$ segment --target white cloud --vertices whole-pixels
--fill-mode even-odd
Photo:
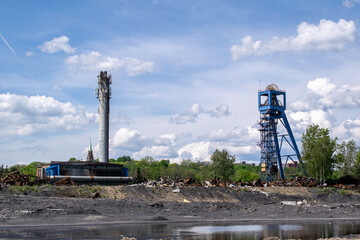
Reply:
[[[69,42],[69,38],[66,36],[61,36],[48,41],[47,41],[40,45],[39,47],[42,52],[51,53],[56,53],[62,51],[63,51],[66,53],[74,53],[76,49],[72,47],[71,46],[68,42]]]
[[[140,159],[146,156],[151,156],[158,160],[163,159],[169,159],[173,162],[180,162],[184,159],[189,159],[193,161],[209,161],[212,153],[217,149],[227,149],[230,154],[236,155],[237,160],[248,160],[248,155],[253,155],[258,153],[259,149],[256,144],[259,138],[259,131],[254,127],[249,127],[245,129],[235,129],[231,131],[222,129],[212,132],[208,135],[201,138],[208,140],[190,139],[181,135],[171,134],[163,134],[155,136],[148,136],[143,134],[136,130],[131,130],[127,128],[121,128],[116,132],[114,136],[110,141],[110,152],[112,156],[130,155],[132,157],[136,159]],[[94,148],[96,151],[97,147]]]
[[[28,57],[30,57],[34,55],[34,52],[30,51],[26,51],[28,52],[25,52],[25,55]]]
[[[290,112],[289,116],[292,121],[292,123],[298,131],[300,130],[305,131],[306,127],[312,124],[317,124],[322,127],[326,128],[330,128],[334,125],[332,123],[334,120],[333,116],[331,111],[324,111],[320,109],[316,109],[318,110],[313,110],[305,112],[301,111],[294,112]]]
[[[351,139],[352,139],[358,142],[360,141],[360,118],[358,118],[354,120],[349,119],[344,121],[338,126],[337,126],[332,129],[332,133],[342,141],[347,141]]]
[[[115,134],[113,138],[110,141],[110,147],[114,154],[128,154],[137,159],[147,156],[151,156],[155,158],[159,158],[168,157],[166,158],[174,157],[174,149],[177,138],[175,134],[164,134],[154,137],[150,137],[143,134],[136,130],[131,130],[127,128],[120,128]]]
[[[331,81],[327,78],[318,78],[316,79],[308,82],[307,87],[310,90],[323,96],[325,96],[330,93],[330,92],[336,88],[336,85],[329,82]]]
[[[322,19],[318,25],[316,25],[304,22],[300,23],[297,28],[297,36],[294,37],[282,38],[275,36],[267,41],[254,41],[250,35],[241,39],[241,45],[233,45],[230,50],[232,54],[232,59],[237,60],[245,56],[254,55],[264,55],[276,52],[305,51],[304,50],[326,51],[333,50],[339,50],[343,49],[346,43],[355,41],[356,27],[354,21],[347,21],[341,18],[338,22]]]
[[[229,106],[225,104],[222,104],[217,106],[213,109],[206,109],[201,106],[198,104],[193,104],[190,110],[186,113],[180,114],[176,114],[170,117],[169,121],[170,123],[179,124],[185,124],[189,122],[193,123],[197,121],[200,114],[203,114],[208,115],[213,118],[219,118],[223,116],[228,116],[232,113],[229,110]]]
[[[294,131],[299,134],[305,131],[306,127],[312,124],[317,124],[321,127],[327,128],[330,130],[332,137],[338,137],[339,141],[340,141],[353,139],[360,142],[360,122],[359,118],[354,120],[348,119],[344,120],[343,111],[349,111],[347,109],[360,109],[360,86],[351,86],[346,84],[339,86],[333,83],[327,78],[317,78],[307,83],[307,89],[300,99],[293,103],[289,104],[288,116]]]
[[[211,143],[202,141],[202,142],[191,143],[181,148],[177,151],[180,159],[189,159],[197,161],[210,161],[210,151],[209,153]]]
[[[305,93],[301,99],[295,102],[290,104],[290,108],[295,111],[307,111],[315,109],[324,109],[322,110],[337,108],[356,108],[360,107],[360,86],[354,86],[346,85],[338,86],[330,82],[330,79],[326,78],[318,78],[307,83],[307,89]]]
[[[244,128],[235,128],[231,130],[218,129],[213,131],[208,135],[205,137],[207,138],[213,142],[226,142],[231,143],[235,145],[239,145],[239,143],[246,144],[250,142],[254,142],[255,146],[259,138],[259,132],[257,128],[257,126],[251,126]]]
[[[157,144],[166,145],[170,145],[174,146],[176,142],[178,139],[178,137],[174,134],[161,134],[163,135],[158,135],[160,136],[156,139],[155,139]]]
[[[133,154],[133,158],[138,159],[148,156],[156,157],[157,159],[162,158],[171,158],[174,154],[175,153],[171,147],[169,146],[151,146],[149,147],[145,147],[140,151]]]
[[[221,150],[225,149],[232,155],[236,155],[236,160],[244,160],[241,155],[247,155],[256,153],[260,151],[255,142],[251,145],[241,146],[234,146],[228,142],[219,142],[202,141],[198,142],[190,143],[184,146],[177,151],[178,155],[177,160],[188,159],[195,161],[210,161],[210,157],[215,150],[217,149]]]
[[[76,107],[69,102],[63,103],[56,100],[51,97],[41,96],[29,96],[6,93],[7,94],[0,94],[0,112],[1,116],[0,121],[0,128],[3,136],[23,136],[35,134],[42,132],[53,132],[63,130],[70,131],[84,128],[86,126],[90,123],[96,121],[98,115],[87,112],[80,106]]]
[[[342,3],[342,5],[348,8],[350,8],[354,7],[355,3],[359,3],[360,1],[360,0],[343,0]]]
[[[63,89],[57,85],[54,85],[53,88],[53,90],[57,91],[61,91]]]
[[[120,59],[112,57],[106,57],[101,55],[103,54],[93,51],[87,54],[82,54],[74,55],[66,59],[65,62],[70,65],[73,65],[82,69],[89,70],[112,70],[123,69],[130,76],[138,75],[145,73],[153,73],[155,66],[154,62],[150,61],[143,61],[139,59],[131,57],[128,57]]]
[[[113,138],[111,139],[110,143],[112,148],[116,149],[117,148],[123,150],[138,151],[140,150],[149,143],[150,139],[145,135],[139,134],[141,133],[136,130],[131,130],[127,128],[120,128],[115,134]]]
[[[248,160],[247,156],[256,154],[260,151],[256,143],[259,141],[259,132],[256,126],[249,127],[243,128],[235,128],[231,130],[218,129],[211,132],[206,136],[200,137],[201,141],[189,143],[182,147],[178,151],[178,160],[185,159],[190,159],[194,161],[210,161],[210,157],[213,152],[217,149],[221,150],[226,149],[230,154],[235,155],[237,160]]]

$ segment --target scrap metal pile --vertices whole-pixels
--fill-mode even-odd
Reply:
[[[319,182],[315,179],[307,177],[300,176],[290,180],[280,181],[265,182],[260,180],[260,179],[252,181],[247,181],[243,182],[242,180],[234,182],[228,181],[224,181],[220,178],[214,178],[210,181],[205,181],[201,182],[193,180],[192,178],[186,179],[175,180],[160,178],[157,180],[148,180],[144,182],[137,184],[133,184],[133,186],[142,185],[148,187],[156,187],[154,186],[167,187],[197,186],[212,187],[243,187],[247,186],[256,187],[281,186],[289,187],[294,186],[312,187],[319,186]]]
[[[21,186],[27,186],[27,185],[31,186],[35,185],[39,185],[47,183],[47,181],[40,179],[30,180],[30,177],[20,172],[20,170],[16,170],[6,175],[4,178],[0,179],[0,181],[1,183],[6,185]]]
[[[177,188],[185,186],[192,186],[215,187],[231,188],[244,187],[269,187],[273,186],[292,187],[331,187],[356,190],[360,191],[360,179],[357,179],[350,176],[346,176],[336,180],[331,181],[327,184],[320,184],[320,182],[314,178],[302,176],[298,176],[289,180],[279,181],[274,181],[270,182],[262,181],[260,179],[252,181],[246,181],[226,182],[219,178],[208,181],[199,182],[192,179],[175,180],[160,178],[157,180],[148,180],[144,182],[137,184],[133,184],[130,186],[137,186],[141,185],[148,188],[155,187],[173,187]]]
[[[56,181],[54,184],[58,186],[63,185],[75,185],[74,181],[72,181],[70,177],[66,177],[66,178]]]
[[[29,176],[23,174],[18,170],[15,171],[8,174],[8,175],[1,179],[1,182],[8,185],[23,186],[28,185],[30,181]]]
[[[204,181],[200,182],[190,178],[187,179],[173,180],[169,178],[160,178],[157,180],[147,180],[140,183],[129,185],[132,186],[137,186],[141,185],[149,188],[158,186],[159,187],[173,187],[177,188],[185,186],[221,187],[225,188],[248,187],[268,187],[272,186],[293,187],[331,187],[343,189],[347,189],[360,191],[360,179],[347,175],[335,180],[331,180],[326,184],[321,185],[318,180],[310,177],[301,176],[295,177],[289,180],[268,182],[262,181],[260,179],[252,181],[241,181],[241,180],[233,182],[229,181],[226,182],[219,178],[214,178],[210,181]],[[7,174],[4,178],[0,178],[0,183],[5,185],[22,186],[27,186],[40,185],[50,183],[47,179],[38,179],[30,180],[29,176],[24,174],[19,170]],[[55,182],[55,185],[74,185],[74,183],[70,177]]]

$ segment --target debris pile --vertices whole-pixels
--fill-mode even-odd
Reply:
[[[287,186],[298,187],[296,186],[303,187],[314,187],[319,185],[319,183],[316,179],[309,177],[302,176],[298,176],[289,180],[279,181],[267,182],[267,185],[270,186]]]
[[[27,185],[31,186],[36,185],[40,185],[44,184],[49,183],[49,181],[45,179],[39,179],[37,178],[31,181],[29,176],[22,173],[21,172],[19,169],[8,174],[4,178],[0,179],[1,180],[0,182],[6,185],[21,186],[27,186]]]
[[[360,179],[357,179],[350,176],[346,176],[332,182],[330,182],[326,185],[320,185],[319,181],[313,178],[309,177],[302,176],[298,176],[289,180],[279,181],[273,181],[269,182],[259,179],[252,181],[243,181],[229,182],[224,181],[220,178],[214,178],[210,181],[206,181],[200,182],[193,180],[192,178],[174,181],[168,178],[166,179],[161,178],[157,180],[147,180],[146,182],[130,185],[133,186],[144,186],[148,188],[155,187],[172,187],[174,193],[180,192],[180,188],[184,186],[202,186],[207,188],[212,187],[232,188],[255,187],[269,187],[273,186],[290,187],[313,187],[328,186],[338,188],[357,190],[360,190]]]
[[[292,186],[299,186],[310,187],[314,187],[320,184],[319,183],[316,179],[310,177],[300,176],[298,177],[296,177],[293,179],[289,181],[292,183]]]
[[[23,186],[28,185],[29,185],[30,181],[30,180],[28,176],[21,173],[20,170],[16,170],[16,171],[10,173],[5,177],[1,179],[1,182],[7,185]]]
[[[340,178],[329,182],[331,185],[331,182],[334,186],[336,184],[347,185],[360,185],[360,179],[354,177],[350,175],[346,175]]]
[[[71,179],[70,177],[66,177],[66,178],[56,181],[54,184],[59,186],[60,185],[75,185],[75,184]]]
[[[350,175],[347,175],[335,180],[330,180],[328,183],[329,185],[334,187],[336,188],[347,189],[356,190],[360,191],[360,179],[358,178],[356,178]]]

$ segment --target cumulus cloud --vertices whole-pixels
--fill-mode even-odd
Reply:
[[[178,155],[178,160],[185,159],[190,159],[194,161],[210,161],[210,157],[213,152],[217,149],[224,149],[228,150],[230,154],[235,155],[237,160],[248,160],[248,155],[253,155],[259,152],[259,148],[257,147],[257,143],[259,140],[259,132],[256,125],[243,128],[235,128],[231,130],[225,129],[220,129],[214,130],[205,136],[199,137],[200,141],[189,143],[182,147],[177,151]]]
[[[340,125],[333,128],[332,131],[339,139],[347,141],[348,140],[353,139],[358,142],[360,141],[360,118],[356,118],[358,119],[352,120],[348,119],[348,120],[343,121]]]
[[[114,153],[129,154],[133,157],[139,159],[146,156],[152,156],[156,158],[168,157],[174,157],[174,152],[173,148],[175,145],[178,138],[175,134],[163,134],[158,136],[152,137],[140,133],[139,131],[126,128],[120,128],[115,134],[113,138],[110,141],[110,147]]]
[[[179,158],[184,159],[191,159],[197,161],[209,161],[210,159],[210,152],[209,154],[210,146],[211,142],[200,141],[202,142],[190,143],[183,147],[178,150],[178,154]]]
[[[258,141],[259,137],[259,133],[258,129],[256,125],[252,126],[249,126],[245,128],[235,128],[231,130],[218,129],[213,131],[209,133],[206,137],[207,138],[213,142],[224,142],[231,143],[234,145],[244,144],[248,144],[250,142],[254,142]]]
[[[158,158],[168,158],[173,157],[174,153],[173,149],[169,146],[152,146],[148,147],[145,147],[140,151],[133,154],[133,158],[138,159],[144,158],[144,157],[148,156],[152,156]]]
[[[232,113],[229,110],[229,106],[225,104],[222,104],[217,106],[213,109],[206,109],[198,104],[193,104],[191,108],[188,112],[181,114],[177,114],[170,117],[169,121],[170,123],[179,124],[185,124],[189,122],[193,123],[197,121],[200,114],[204,114],[209,116],[213,118],[219,118],[223,116],[228,116]]]
[[[236,155],[238,160],[244,160],[243,156],[248,156],[259,152],[256,142],[258,141],[259,133],[255,127],[249,127],[245,129],[235,129],[231,131],[223,130],[221,129],[210,133],[209,135],[202,137],[204,140],[200,140],[189,139],[181,135],[171,134],[163,134],[155,136],[148,136],[139,132],[139,131],[126,128],[121,128],[116,132],[114,136],[110,141],[110,151],[114,156],[129,155],[137,160],[150,155],[156,159],[169,159],[173,162],[180,162],[184,159],[189,159],[193,161],[209,161],[212,153],[217,149],[227,149],[232,154]],[[183,138],[181,141],[178,139]],[[221,140],[219,137],[221,134]]]
[[[35,134],[42,132],[51,132],[63,130],[67,131],[78,130],[95,121],[98,115],[87,112],[79,106],[75,106],[69,102],[65,103],[58,101],[51,97],[41,96],[29,96],[6,93],[7,94],[0,94],[0,112],[1,116],[0,121],[0,128],[3,136],[25,136]]]
[[[128,57],[120,59],[112,57],[108,57],[104,56],[100,53],[95,51],[93,51],[87,54],[82,54],[74,55],[66,59],[65,62],[70,65],[73,65],[82,69],[89,70],[112,70],[123,69],[130,76],[138,75],[145,73],[152,73],[155,67],[154,62],[150,61],[145,61],[132,57]]]
[[[357,3],[360,3],[360,0],[343,0],[342,3],[342,5],[348,8],[350,8],[355,7],[353,6]]]
[[[213,152],[217,149],[221,150],[226,149],[230,154],[235,155],[237,160],[241,160],[245,159],[241,156],[253,154],[259,152],[259,148],[256,145],[255,141],[253,145],[239,146],[234,146],[228,142],[219,142],[201,141],[199,142],[189,143],[181,148],[177,151],[178,155],[178,161],[182,159],[189,159],[195,161],[210,161],[210,158]]]
[[[49,53],[56,53],[62,51],[63,51],[66,53],[74,53],[76,49],[72,47],[71,46],[69,43],[69,38],[66,36],[59,36],[61,37],[57,37],[49,41],[47,41],[40,45],[39,47],[42,52]]]
[[[341,19],[337,22],[332,21],[330,20],[322,19],[318,25],[304,22],[300,23],[297,28],[297,35],[294,37],[283,38],[275,36],[267,41],[262,41],[260,40],[254,41],[250,35],[242,38],[240,45],[233,45],[230,50],[232,55],[232,59],[235,61],[243,57],[251,55],[264,55],[276,52],[284,52],[312,50],[319,51],[339,50],[343,49],[346,43],[355,41],[356,27],[354,21],[348,21]]]
[[[316,124],[322,127],[329,128],[331,128],[335,119],[332,114],[332,111],[326,111],[319,109],[315,109],[317,110],[305,111],[290,112],[289,116],[295,126],[295,127],[299,132],[299,130],[303,131],[307,128],[306,127],[312,124]]]
[[[321,109],[323,110],[335,108],[349,108],[360,107],[360,86],[353,86],[347,85],[338,86],[330,82],[330,79],[326,78],[316,78],[315,80],[309,81],[307,85],[307,89],[305,93],[301,99],[295,102],[290,104],[290,108],[295,111],[308,111],[314,109]]]
[[[348,119],[346,120],[342,119],[338,112],[347,109],[360,109],[360,85],[356,86],[351,86],[346,84],[340,86],[333,83],[327,78],[317,78],[307,83],[307,89],[300,99],[295,102],[289,104],[289,109],[287,114],[295,132],[299,134],[305,131],[307,126],[313,124],[317,124],[322,127],[328,128],[332,134],[342,140],[354,139],[358,141],[360,140],[360,119]]]
[[[150,139],[145,135],[139,134],[141,133],[136,130],[131,130],[127,128],[120,128],[115,134],[111,141],[110,140],[111,147],[115,148],[119,148],[123,150],[138,151],[140,150],[149,143]]]

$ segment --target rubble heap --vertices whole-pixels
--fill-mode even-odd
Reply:
[[[16,171],[10,173],[5,177],[1,179],[1,182],[8,185],[22,186],[29,185],[30,180],[28,176],[21,173],[20,170],[16,170]]]
[[[0,179],[0,181],[1,183],[6,185],[21,186],[25,186],[29,185],[29,186],[46,184],[50,182],[49,181],[45,179],[40,179],[30,180],[30,178],[29,176],[22,173],[21,172],[19,169],[8,174],[4,178]]]
[[[75,185],[74,181],[73,180],[72,181],[70,177],[66,177],[66,178],[56,181],[54,184],[58,186],[63,185]]]
[[[269,187],[273,186],[292,187],[332,187],[339,188],[356,190],[360,191],[360,179],[356,179],[352,177],[346,176],[337,180],[330,182],[327,184],[321,185],[319,181],[313,178],[309,177],[302,176],[298,176],[289,180],[279,181],[273,181],[269,182],[259,179],[252,181],[243,181],[229,182],[224,181],[220,178],[214,178],[210,181],[205,181],[201,182],[191,179],[175,180],[160,178],[156,180],[148,180],[141,183],[135,184],[130,185],[133,186],[144,186],[148,188],[157,187],[172,187],[176,189],[172,192],[179,192],[179,188],[186,186],[192,186],[215,187],[231,188],[254,187]]]

